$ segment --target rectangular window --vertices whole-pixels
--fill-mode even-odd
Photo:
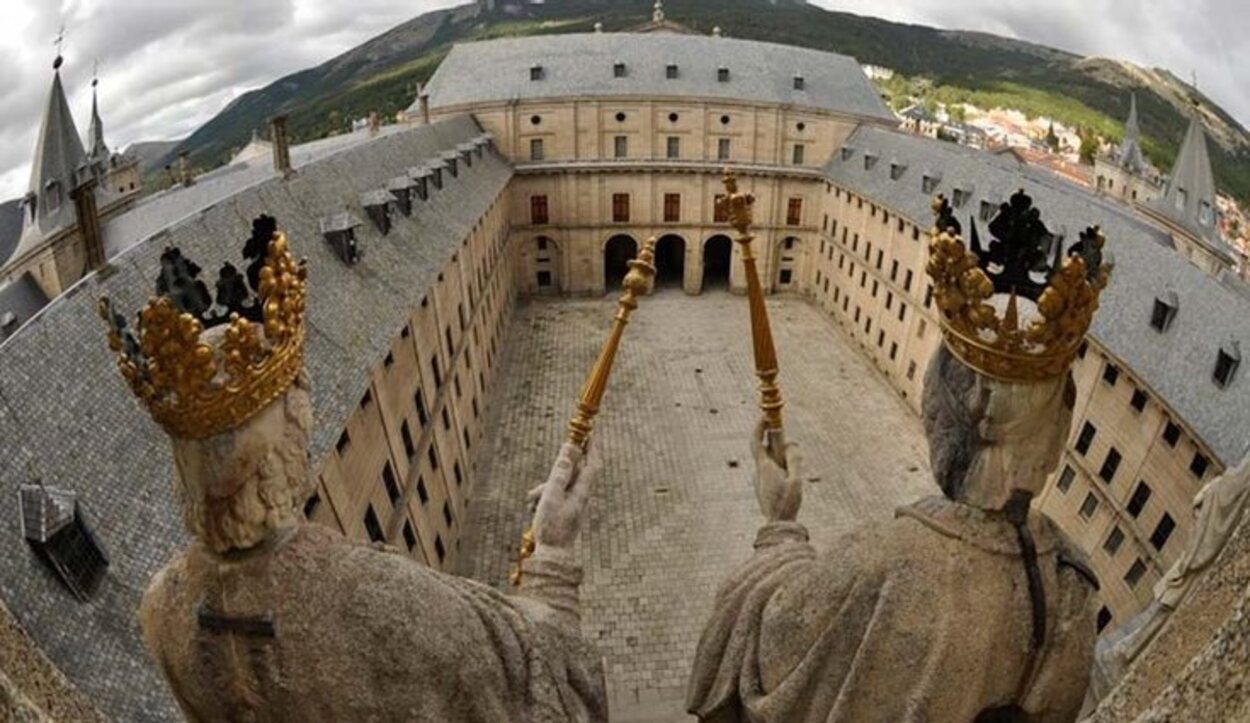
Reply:
[[[628,157],[628,136],[614,136],[614,157],[620,159]]]
[[[384,360],[384,367],[389,368],[394,364],[394,357],[392,352],[388,352]]]
[[[906,375],[908,380],[913,380],[916,372],[917,366],[915,361],[910,361]]]
[[[351,440],[348,431],[344,430],[341,434],[336,444],[336,450],[339,455],[342,456],[350,449]]]
[[[666,142],[666,157],[669,159],[676,159],[680,158],[680,138],[676,136],[668,136]]]
[[[794,90],[805,90],[805,78],[802,76],[794,76],[793,81],[793,86]]]
[[[435,542],[435,548],[440,565],[445,561],[446,553],[445,547],[440,535],[436,535]]]
[[[618,223],[628,223],[630,219],[630,195],[625,193],[618,193],[612,195],[612,214],[613,222]]]
[[[804,144],[795,144],[793,149],[792,158],[792,163],[795,165],[802,165],[804,162],[805,152],[805,148]]]
[[[423,428],[428,424],[428,412],[426,408],[421,390],[418,390],[414,396],[414,405],[416,409],[420,426]]]
[[[423,506],[429,503],[429,499],[428,491],[425,485],[422,477],[418,477],[416,488],[417,494],[420,502]]]
[[[1065,465],[1057,481],[1057,486],[1060,491],[1065,493],[1070,489],[1076,475],[1074,468],[1070,465]]]
[[[544,150],[543,139],[540,138],[530,139],[530,161],[540,161],[544,160]]]
[[[403,528],[403,535],[408,552],[412,552],[416,546],[417,542],[416,536],[411,524],[409,521],[405,521]]]
[[[398,503],[400,496],[400,492],[393,469],[389,461],[384,465],[381,477],[384,486],[392,506]]]
[[[666,67],[666,79],[676,79],[678,76],[678,66],[675,64],[667,64]]]
[[[367,534],[371,541],[385,543],[385,538],[380,523],[374,510],[370,503],[367,508],[364,518],[364,522]]]
[[[1083,455],[1087,453],[1097,432],[1096,428],[1087,420],[1084,424],[1074,447],[1077,452]]]
[[[548,202],[548,197],[545,195],[535,195],[530,198],[531,204],[531,225],[545,225],[549,223]]]
[[[681,211],[680,212],[681,203],[680,205],[681,198],[680,194],[664,194],[664,221],[668,223],[675,223],[680,221]]]
[[[547,287],[551,286],[552,280],[552,275],[550,271],[544,271],[537,271],[537,285],[540,287]]]
[[[1146,406],[1147,400],[1147,396],[1145,392],[1140,389],[1135,389],[1131,401],[1131,405],[1134,410],[1138,412],[1142,412]]]
[[[303,508],[305,518],[311,520],[316,511],[319,507],[321,503],[321,498],[319,492],[314,492],[306,501]]]
[[[1107,554],[1114,556],[1123,543],[1125,536],[1122,529],[1118,526],[1115,526],[1104,542],[1102,547]]]
[[[451,426],[450,421],[449,410],[449,406],[445,405],[441,411],[441,416],[443,424],[445,430],[450,430]]]
[[[406,453],[406,457],[410,460],[415,456],[416,450],[408,421],[405,419],[401,425],[401,439]]]
[[[1090,492],[1087,495],[1080,509],[1080,516],[1085,519],[1090,519],[1097,509],[1099,503],[1094,493]]]
[[[909,293],[910,289],[913,279],[913,270],[907,270],[905,275],[904,286],[904,291]]]
[[[622,78],[626,77],[626,64],[622,62],[616,62],[614,65],[614,78]]]
[[[718,138],[717,155],[718,160],[730,160],[731,139],[727,138]]]
[[[1163,436],[1164,441],[1171,447],[1175,447],[1179,442],[1181,430],[1178,425],[1169,421],[1165,426]]]
[[[433,355],[431,358],[431,366],[436,387],[441,387],[443,383],[441,373],[441,369],[437,355]]]
[[[1100,633],[1110,624],[1113,618],[1112,613],[1106,605],[1102,606],[1097,614],[1096,622],[1097,632]]]
[[[1121,455],[1113,446],[1108,452],[1099,473],[1099,477],[1108,483],[1112,482],[1115,474],[1121,461]]]
[[[792,269],[781,269],[779,276],[779,281],[781,285],[790,285],[792,281]]]
[[[1133,517],[1137,519],[1152,495],[1152,490],[1144,480],[1139,482],[1132,495],[1129,502],[1126,507],[1126,511]]]
[[[802,215],[802,198],[789,198],[787,210],[787,225],[796,226],[801,225]]]
[[[360,408],[365,409],[369,407],[373,400],[371,390],[366,390],[359,403]]]
[[[439,470],[439,462],[435,447],[432,443],[427,452],[427,458],[432,470]]]
[[[463,477],[460,465],[458,461],[453,463],[453,469],[455,482],[457,486],[461,485],[463,482]]]
[[[1110,386],[1115,386],[1119,375],[1119,370],[1117,366],[1108,362],[1104,368],[1102,377],[1104,382],[1105,382]]]
[[[1201,480],[1205,474],[1209,466],[1210,460],[1200,452],[1195,452],[1194,456],[1189,467],[1190,472],[1197,478]]]
[[[538,81],[542,80],[544,75],[543,71],[543,67],[540,65],[535,65],[530,67],[530,77],[531,81]]]
[[[1134,588],[1138,584],[1145,573],[1147,568],[1142,559],[1138,558],[1126,573],[1124,579],[1130,588]]]
[[[449,503],[445,501],[442,510],[443,516],[445,523],[449,528],[453,525],[454,521],[453,515]]]
[[[718,82],[724,83],[729,82],[730,78],[730,70],[726,67],[718,67],[717,74]]]

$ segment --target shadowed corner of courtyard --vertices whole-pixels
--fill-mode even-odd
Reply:
[[[614,721],[681,721],[685,682],[700,633],[720,581],[749,555],[760,519],[754,495],[748,439],[758,415],[746,299],[723,291],[694,296],[666,289],[642,300],[626,331],[591,444],[605,465],[578,548],[586,576],[582,589],[583,631],[603,652]],[[818,308],[798,298],[773,298],[768,302],[779,355],[788,437],[801,446],[805,484],[800,520],[810,528],[814,545],[821,549],[855,525],[888,518],[896,506],[937,491],[930,478],[920,422]],[[544,480],[557,451],[582,382],[608,330],[615,304],[612,295],[600,300],[523,300],[506,335],[504,360],[488,413],[486,446],[478,465],[458,572],[497,586],[504,586],[526,516],[525,492]]]

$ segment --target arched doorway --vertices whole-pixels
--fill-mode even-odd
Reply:
[[[703,262],[702,289],[706,290],[719,288],[728,289],[730,284],[731,261],[732,255],[732,241],[727,235],[715,235],[705,241],[703,251]]]
[[[780,290],[787,290],[797,288],[798,282],[798,264],[802,251],[802,244],[800,239],[791,236],[783,238],[778,247],[776,270],[776,288]]]
[[[604,246],[604,285],[605,293],[620,288],[625,275],[628,271],[628,262],[636,257],[638,244],[631,236],[620,234],[610,238]]]
[[[558,244],[548,236],[538,236],[534,241],[534,277],[533,281],[536,293],[544,295],[557,294],[560,289],[559,267],[560,253]]]
[[[682,288],[684,279],[684,265],[686,249],[686,243],[683,237],[673,234],[661,236],[657,243],[655,255],[655,262],[657,269],[655,288]]]

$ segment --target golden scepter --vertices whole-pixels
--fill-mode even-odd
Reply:
[[[735,241],[740,244],[747,286],[755,366],[760,385],[760,407],[763,413],[766,437],[765,445],[770,455],[777,464],[785,468],[783,422],[781,412],[784,405],[777,379],[779,369],[776,352],[752,246],[753,237],[749,231],[753,222],[752,207],[755,200],[752,194],[739,192],[736,176],[730,169],[726,169],[724,179],[727,195],[718,201],[730,224],[739,233]]]
[[[654,262],[655,237],[650,237],[643,245],[637,258],[628,262],[629,270],[623,280],[624,294],[620,297],[612,328],[581,389],[576,409],[567,427],[567,441],[585,450],[593,429],[593,421],[599,410],[623,332],[631,314],[638,306],[637,297],[646,294],[656,273]],[[519,585],[523,574],[522,563],[534,553],[536,542],[532,525],[525,528],[519,548],[517,564],[510,576],[512,585]]]

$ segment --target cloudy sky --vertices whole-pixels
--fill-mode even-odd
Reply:
[[[137,141],[185,136],[242,93],[329,58],[426,10],[461,4],[466,0],[57,0],[0,0],[0,171],[0,199],[22,195],[28,183],[30,161],[49,84],[58,27],[66,25],[64,81],[81,132],[85,132],[89,117],[92,64],[100,65],[100,104],[108,142],[115,148]],[[1196,71],[1202,89],[1250,127],[1250,70],[1244,45],[1250,37],[1250,5],[1244,0],[907,0],[811,0],[826,7],[927,25],[988,31],[1092,55],[1116,57],[1170,69],[1184,78]]]

